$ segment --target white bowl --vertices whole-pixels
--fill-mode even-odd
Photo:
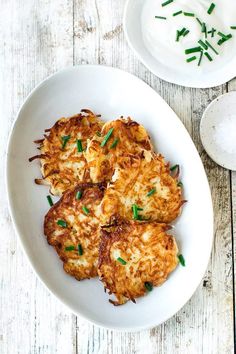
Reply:
[[[130,331],[144,329],[158,325],[172,316],[189,300],[202,278],[207,266],[211,250],[213,235],[213,216],[211,198],[208,183],[201,160],[189,135],[178,117],[158,94],[141,80],[123,71],[109,67],[87,65],[74,67],[61,71],[42,82],[28,97],[19,112],[10,136],[7,159],[7,179],[9,203],[13,222],[26,254],[39,277],[48,288],[55,295],[75,313],[98,325],[110,328]],[[114,119],[121,115],[130,116],[145,125],[158,149],[172,164],[179,163],[182,169],[182,179],[185,197],[188,201],[185,206],[182,215],[176,222],[175,233],[179,247],[186,260],[186,267],[178,266],[163,286],[154,289],[149,295],[139,299],[136,305],[131,302],[116,308],[108,302],[108,297],[98,279],[86,280],[79,282],[65,273],[62,268],[62,264],[52,247],[48,245],[43,234],[43,218],[48,209],[47,199],[48,188],[34,184],[34,178],[40,176],[38,162],[29,163],[27,159],[37,151],[32,141],[41,137],[45,128],[51,127],[59,117],[72,115],[84,108],[89,108],[97,113],[101,113],[104,120]]]
[[[227,132],[227,120],[234,121],[234,127],[236,124],[236,91],[234,91],[220,96],[213,101],[211,103],[206,109],[202,117],[200,125],[200,134],[202,143],[208,155],[218,164],[227,169],[231,170],[236,171],[236,153],[232,152],[236,150],[236,130],[231,132]],[[227,134],[231,134],[232,132],[234,136],[234,141],[227,141],[228,137]],[[222,133],[216,133],[220,129]],[[232,146],[230,145],[232,142]]]
[[[125,7],[123,19],[123,25],[124,31],[128,44],[140,60],[153,74],[166,81],[187,87],[202,88],[207,88],[220,85],[234,78],[236,74],[236,52],[235,48],[232,48],[230,53],[235,52],[234,57],[232,54],[232,59],[227,62],[223,62],[222,65],[217,67],[217,70],[205,70],[199,74],[196,69],[196,75],[190,75],[185,72],[179,71],[177,67],[169,67],[154,57],[148,50],[145,45],[143,38],[141,20],[142,11],[145,0],[127,0]]]

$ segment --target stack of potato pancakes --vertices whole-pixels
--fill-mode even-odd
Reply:
[[[115,295],[115,299],[109,301],[118,306],[150,292],[154,286],[161,285],[178,264],[178,249],[174,237],[166,232],[172,228],[168,225],[179,216],[183,202],[181,184],[178,180],[179,172],[179,165],[170,167],[165,161],[162,155],[155,153],[149,136],[144,127],[129,118],[121,118],[103,123],[100,117],[87,109],[83,109],[81,113],[69,118],[60,118],[51,129],[46,129],[44,138],[36,141],[41,154],[33,157],[29,161],[39,158],[42,178],[34,180],[38,184],[50,186],[50,194],[62,197],[56,204],[52,205],[52,198],[47,196],[51,207],[44,219],[44,230],[48,243],[53,246],[63,263],[65,271],[79,280],[98,276],[109,293]]]

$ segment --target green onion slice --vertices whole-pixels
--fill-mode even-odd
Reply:
[[[209,7],[207,12],[209,15],[212,14],[213,11],[216,5],[213,3],[211,3],[210,7]]]
[[[126,265],[127,263],[125,260],[120,257],[118,257],[117,260],[119,262],[123,265]]]
[[[82,143],[80,139],[78,139],[77,142],[77,151],[79,152],[83,152],[83,150]]]
[[[104,147],[108,141],[111,136],[113,132],[114,128],[111,128],[105,136],[102,142],[101,143],[101,147]]]
[[[65,247],[65,251],[70,251],[75,250],[75,247],[73,245]]]
[[[52,204],[54,204],[50,195],[48,195],[47,198],[48,202],[50,206],[50,207],[54,205]]]
[[[149,292],[153,290],[153,284],[150,282],[146,282],[144,283],[146,290],[147,288],[148,293]]]
[[[61,137],[62,141],[62,149],[64,149],[68,141],[70,140],[71,136],[69,135],[67,136],[63,136]]]
[[[161,4],[162,6],[163,7],[167,5],[168,5],[174,1],[175,0],[168,0]]]
[[[82,195],[82,191],[78,190],[80,191],[77,191],[76,195],[76,199],[79,200],[81,199]]]
[[[111,149],[116,147],[119,141],[119,140],[120,139],[116,138],[111,145],[110,148]]]
[[[60,218],[57,222],[58,225],[64,228],[68,227],[67,226],[67,222],[61,219]]]
[[[81,244],[78,244],[78,251],[79,255],[83,255],[83,251],[82,246]]]
[[[236,30],[236,26],[231,26],[230,28],[234,30]]]
[[[85,206],[82,207],[83,212],[87,215],[89,214],[89,209]]]
[[[155,192],[156,194],[156,188],[154,188],[150,190],[147,194],[148,197],[154,194]]]
[[[182,254],[179,254],[178,257],[180,263],[184,268],[185,266],[185,260]]]

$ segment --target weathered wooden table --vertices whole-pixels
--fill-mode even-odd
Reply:
[[[214,89],[198,90],[180,87],[164,82],[153,75],[134,57],[125,40],[122,28],[122,16],[125,0],[0,0],[0,123],[0,154],[1,158],[0,177],[0,217],[1,235],[0,258],[0,354],[31,353],[59,353],[64,354],[81,353],[172,354],[180,353],[229,354],[234,352],[234,343],[235,281],[234,262],[236,251],[235,233],[236,223],[236,174],[222,169],[208,158],[200,142],[199,135],[199,122],[204,109],[212,99],[225,92],[236,89],[236,80]],[[171,319],[160,327],[151,330],[133,334],[115,332],[98,328],[71,314],[37,279],[26,259],[16,238],[8,211],[4,181],[4,165],[8,134],[17,111],[27,95],[42,79],[64,67],[80,64],[104,64],[121,68],[136,75],[154,88],[173,108],[185,125],[194,140],[204,164],[210,182],[215,212],[215,236],[212,255],[207,272],[197,291],[185,307]]]

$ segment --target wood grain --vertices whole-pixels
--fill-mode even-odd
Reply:
[[[184,88],[164,82],[153,75],[137,60],[126,43],[122,28],[122,17],[125,0],[40,0],[36,1],[26,0],[0,0],[2,19],[0,23],[0,93],[0,115],[3,129],[0,129],[0,181],[4,179],[4,163],[7,139],[14,116],[28,93],[38,82],[59,69],[72,64],[103,64],[118,67],[136,75],[153,87],[169,104],[173,108],[185,125],[192,137],[204,164],[210,183],[215,214],[215,234],[212,255],[205,277],[192,298],[178,314],[164,324],[152,330],[139,333],[130,333],[114,332],[96,327],[73,315],[51,295],[37,279],[28,264],[16,239],[7,208],[5,185],[0,183],[0,223],[4,240],[0,249],[0,353],[6,354],[19,353],[54,353],[135,354],[159,354],[180,353],[229,354],[234,352],[234,285],[236,281],[234,267],[236,244],[233,239],[233,229],[236,236],[236,174],[223,169],[210,160],[204,151],[199,138],[199,124],[202,113],[211,100],[226,91],[236,89],[236,79],[227,85],[207,90],[199,90]]]

